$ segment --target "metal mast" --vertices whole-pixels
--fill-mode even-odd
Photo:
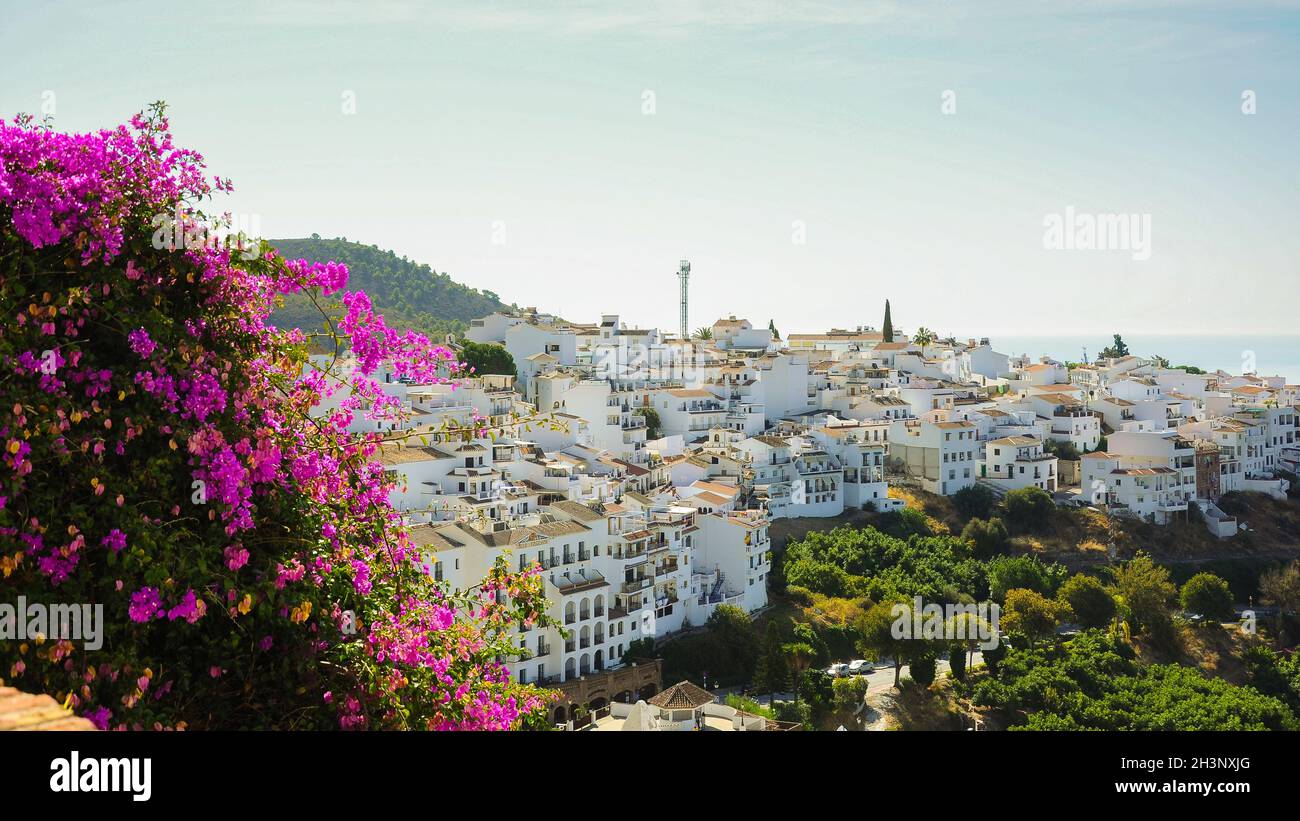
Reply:
[[[689,339],[688,310],[688,284],[690,273],[690,264],[688,260],[682,259],[679,264],[678,276],[680,285],[680,336],[683,340]]]

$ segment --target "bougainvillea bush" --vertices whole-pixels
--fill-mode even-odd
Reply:
[[[120,127],[88,134],[62,134],[24,118],[0,125],[0,593],[0,601],[103,605],[103,647],[51,636],[0,641],[0,678],[23,689],[51,693],[102,727],[115,729],[298,728],[506,729],[534,725],[546,711],[541,691],[513,682],[501,662],[516,653],[509,633],[518,623],[544,621],[540,576],[510,573],[502,561],[473,592],[451,591],[430,577],[391,506],[375,435],[348,434],[354,413],[376,418],[400,413],[372,378],[381,365],[416,383],[455,379],[453,355],[418,335],[388,329],[363,293],[346,291],[346,267],[282,259],[266,247],[218,242],[158,243],[159,215],[183,214],[180,228],[199,227],[202,204],[229,189],[229,181],[207,179],[201,156],[173,145],[161,104]],[[266,326],[264,320],[282,295],[293,292],[342,299],[343,315],[324,323],[331,340],[355,357],[356,368],[340,375],[312,365],[309,336]],[[346,398],[319,412],[323,396],[341,390]]]

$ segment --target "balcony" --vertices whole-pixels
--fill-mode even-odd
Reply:
[[[666,563],[655,568],[655,573],[656,577],[666,575],[677,572],[679,566],[675,560],[674,562]]]
[[[626,594],[640,591],[645,589],[651,584],[651,578],[647,577],[643,577],[629,581],[625,581],[621,587],[621,592]]]

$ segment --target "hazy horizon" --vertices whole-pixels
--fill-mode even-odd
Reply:
[[[900,326],[979,335],[1108,334],[1127,329],[1166,334],[1282,334],[1294,332],[1300,168],[1292,143],[1300,121],[1292,79],[1300,73],[1300,14],[1295,3],[994,2],[967,9],[939,2],[554,3],[424,4],[395,0],[333,4],[233,2],[171,16],[142,1],[108,9],[80,2],[0,10],[9,30],[48,34],[14,38],[1,58],[0,115],[52,113],[56,129],[78,131],[115,125],[156,99],[167,99],[177,142],[204,153],[211,173],[234,179],[235,194],[216,205],[258,218],[263,236],[343,236],[422,261],[468,285],[580,321],[615,312],[631,324],[677,329],[677,259],[692,260],[691,326],[732,314],[790,333],[879,324],[886,296]],[[1150,225],[1121,250],[1048,250],[1046,221],[1073,213],[1141,216]]]

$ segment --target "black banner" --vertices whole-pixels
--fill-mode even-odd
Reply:
[[[4,799],[39,799],[44,808],[108,806],[154,809],[191,807],[205,795],[243,807],[250,796],[268,789],[288,791],[296,805],[371,808],[409,789],[411,799],[492,801],[497,810],[512,811],[510,795],[518,795],[524,812],[528,793],[570,790],[580,780],[587,801],[600,795],[630,797],[640,783],[674,782],[674,795],[728,795],[728,801],[764,800],[785,789],[801,803],[823,793],[835,803],[865,799],[871,807],[901,803],[936,809],[965,795],[989,808],[1027,793],[1041,793],[1055,806],[1065,807],[1192,800],[1217,808],[1245,806],[1242,802],[1292,800],[1295,792],[1294,736],[1289,734],[961,733],[743,733],[666,731],[484,734],[100,733],[0,733]]]

